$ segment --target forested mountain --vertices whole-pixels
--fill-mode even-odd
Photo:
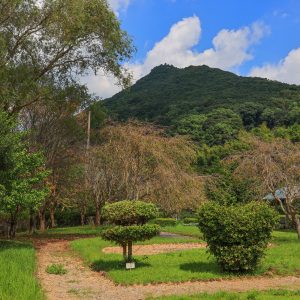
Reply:
[[[182,69],[177,68],[169,65],[161,65],[153,69],[150,74],[137,81],[132,87],[119,93],[104,101],[105,106],[107,107],[111,115],[122,120],[130,118],[136,118],[148,121],[154,121],[161,124],[168,125],[186,115],[205,114],[219,107],[229,108],[241,114],[243,119],[243,112],[251,111],[258,116],[264,112],[267,123],[270,116],[275,119],[282,118],[286,118],[287,113],[291,111],[300,101],[300,86],[286,84],[261,78],[242,77],[235,74],[206,66],[192,66]],[[279,123],[285,123],[285,121]]]

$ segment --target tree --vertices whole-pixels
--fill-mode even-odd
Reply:
[[[237,138],[239,132],[243,127],[242,121],[240,116],[231,110],[223,108],[219,108],[214,110],[206,115],[207,118],[203,124],[203,128],[205,132],[205,142],[209,145],[222,145],[228,141]]]
[[[197,114],[194,115],[189,115],[184,117],[177,121],[174,127],[175,132],[182,135],[189,135],[194,141],[201,142],[205,142],[204,139],[204,135],[205,133],[203,129],[203,125],[206,120],[207,119],[205,115]]]
[[[184,208],[196,208],[201,201],[201,178],[197,176],[192,167],[196,157],[195,147],[183,137],[176,137],[170,138],[163,136],[163,132],[152,126],[144,124],[127,123],[107,126],[100,133],[102,140],[90,150],[87,176],[89,185],[95,202],[96,214],[96,224],[100,223],[100,211],[105,202],[115,202],[123,199],[151,201],[170,214],[177,213]]]
[[[134,50],[131,44],[131,40],[125,31],[121,30],[119,21],[108,5],[106,0],[72,0],[68,1],[60,0],[3,0],[0,4],[0,98],[1,108],[12,113],[17,113],[27,107],[44,99],[48,92],[49,78],[54,79],[57,84],[66,83],[92,71],[97,72],[101,70],[111,73],[125,86],[129,83],[130,78],[124,69],[122,62],[130,57]]]
[[[147,240],[159,234],[159,225],[150,224],[145,224],[150,220],[158,216],[158,210],[154,204],[142,202],[143,201],[132,201],[124,200],[126,201],[121,201],[111,204],[106,205],[103,209],[103,217],[111,224],[117,225],[118,226],[102,231],[101,236],[106,240],[112,241],[122,246],[123,251],[124,262],[132,262],[132,248],[133,242]]]
[[[84,86],[73,83],[66,86],[59,86],[52,85],[50,93],[46,99],[38,103],[32,104],[30,108],[24,108],[20,115],[20,118],[22,122],[23,128],[29,131],[28,139],[32,149],[38,149],[44,153],[46,167],[52,170],[51,174],[47,179],[51,192],[39,209],[40,230],[44,230],[46,225],[46,211],[49,210],[51,227],[55,227],[55,221],[54,214],[56,209],[59,205],[63,205],[63,201],[66,196],[65,184],[70,182],[66,179],[67,173],[71,166],[83,160],[83,148],[85,138],[84,129],[80,121],[81,115],[77,116],[77,112],[92,101]],[[60,192],[64,189],[64,195]]]
[[[10,222],[9,237],[15,238],[17,222],[21,212],[31,210],[36,210],[47,195],[48,190],[43,183],[49,173],[44,166],[44,159],[41,153],[30,152],[27,145],[22,140],[24,134],[17,130],[17,123],[12,119],[8,117],[6,113],[0,112],[0,138],[1,142],[0,149],[0,160],[1,164],[0,175],[0,210],[9,215]]]
[[[255,183],[255,188],[259,189],[261,198],[263,198],[267,193],[271,193],[283,212],[287,217],[296,227],[299,240],[300,238],[300,222],[296,204],[300,197],[300,188],[299,184],[300,180],[300,144],[295,144],[286,139],[277,138],[267,141],[248,135],[247,142],[251,145],[251,149],[238,155],[233,156],[230,160],[239,163],[234,173],[243,178],[252,178]],[[282,188],[285,198],[285,199],[280,198],[276,192],[276,191]]]

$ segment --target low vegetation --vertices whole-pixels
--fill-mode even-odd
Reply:
[[[0,241],[0,291],[0,299],[3,300],[19,299],[26,300],[42,300],[44,295],[35,276],[36,268],[36,262],[35,251],[33,247],[30,243],[26,243],[9,241]]]
[[[67,273],[67,271],[63,265],[61,264],[52,264],[48,266],[47,265],[46,271],[47,273],[57,275],[63,275]]]
[[[260,202],[252,202],[242,205],[233,205],[227,206],[212,202],[209,202],[201,207],[199,214],[199,226],[208,244],[208,248],[211,254],[215,256],[216,260],[224,271],[238,272],[253,271],[261,260],[270,241],[272,232],[277,222],[278,217],[275,211],[268,204]]]
[[[142,284],[164,282],[182,282],[192,280],[210,280],[224,278],[231,278],[237,275],[222,271],[213,257],[208,254],[206,249],[195,249],[155,255],[144,255],[135,257],[137,269],[128,272],[124,270],[122,255],[114,254],[106,254],[100,250],[113,244],[98,238],[91,238],[72,241],[71,246],[94,270],[106,272],[108,277],[118,284],[129,285],[137,283]],[[266,255],[257,269],[249,274],[253,276],[266,274],[281,275],[287,275],[298,274],[300,267],[300,258],[294,254],[300,252],[300,245],[297,240],[297,234],[290,232],[275,232],[272,241],[272,246],[266,250]],[[167,242],[172,243],[174,238],[167,239],[159,237],[145,243],[154,244],[158,242],[163,243]],[[185,226],[188,228],[193,228],[193,226]],[[184,242],[181,238],[179,242]]]

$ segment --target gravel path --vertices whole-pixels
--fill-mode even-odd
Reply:
[[[103,274],[92,271],[88,267],[83,265],[82,260],[74,255],[70,249],[68,240],[49,240],[37,243],[38,270],[37,275],[49,300],[89,299],[106,300],[139,300],[151,296],[193,294],[201,292],[233,291],[260,290],[283,288],[300,288],[300,278],[294,277],[260,278],[225,280],[204,282],[198,281],[199,282],[174,283],[151,285],[136,285],[128,287],[121,286],[117,286],[111,281],[106,278]],[[68,273],[62,276],[49,274],[45,272],[46,267],[52,263],[63,264],[68,271]]]

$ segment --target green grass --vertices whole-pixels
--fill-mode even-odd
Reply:
[[[78,252],[93,269],[107,272],[108,276],[118,284],[128,285],[138,283],[143,284],[165,282],[179,282],[193,280],[210,280],[224,278],[230,278],[236,276],[228,273],[223,273],[215,262],[214,258],[207,253],[206,249],[196,249],[155,255],[143,256],[135,256],[137,268],[130,271],[125,271],[122,261],[122,256],[117,254],[104,254],[100,249],[112,245],[111,243],[104,241],[99,238],[91,238],[72,241],[71,244],[74,250]],[[289,232],[274,232],[273,246],[267,250],[267,254],[261,265],[252,275],[261,275],[267,273],[278,275],[299,274],[300,266],[300,256],[296,254],[300,252],[300,244],[295,233]],[[176,239],[172,238],[164,239],[158,236],[155,242],[171,242]],[[154,243],[152,240],[146,243]]]
[[[300,300],[300,290],[295,291],[285,290],[271,290],[269,291],[254,291],[242,293],[236,293],[220,292],[212,294],[204,293],[194,295],[190,296],[171,296],[155,298],[150,299],[161,300],[215,300],[274,300],[288,299],[291,300]]]
[[[0,300],[10,300],[14,299],[23,300],[34,300],[43,299],[43,293],[34,275],[36,268],[35,252],[33,247],[30,243],[26,243],[7,241],[0,241]]]
[[[180,223],[175,226],[170,226],[162,227],[162,231],[179,234],[189,236],[200,238],[202,238],[202,234],[197,226],[189,225],[184,225]]]
[[[51,264],[53,265],[48,265],[46,269],[46,272],[50,274],[61,275],[63,275],[67,273],[67,271],[62,264]]]
[[[20,233],[18,234],[18,238],[29,238],[33,237],[42,238],[66,238],[69,236],[95,236],[100,234],[103,229],[107,228],[107,226],[102,226],[96,227],[86,225],[88,226],[80,226],[68,227],[58,228],[48,229],[44,231],[37,231],[32,235],[27,234],[29,233]]]

